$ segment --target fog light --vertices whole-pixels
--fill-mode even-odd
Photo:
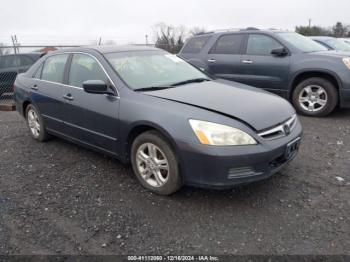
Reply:
[[[260,172],[255,172],[255,170],[251,167],[240,167],[236,168],[230,168],[228,172],[228,177],[226,178],[231,179],[245,177],[255,176],[258,175],[263,174]]]

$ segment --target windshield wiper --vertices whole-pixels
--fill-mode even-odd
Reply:
[[[155,86],[147,87],[139,88],[134,90],[135,92],[150,91],[154,91],[166,89],[172,88],[175,86],[170,86],[171,85],[167,86]]]
[[[183,85],[191,83],[197,83],[207,81],[212,81],[208,78],[194,78],[196,79],[191,79],[175,83],[170,85],[158,86],[145,87],[136,89],[134,91],[138,92],[143,91],[154,91],[166,89],[173,88],[180,85]]]
[[[193,78],[195,79],[191,79],[175,83],[170,86],[176,86],[183,85],[191,83],[198,83],[206,81],[212,81],[208,78]]]

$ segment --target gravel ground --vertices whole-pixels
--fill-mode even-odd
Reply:
[[[31,139],[22,118],[15,112],[0,112],[0,254],[202,254],[350,254],[350,111],[343,110],[323,119],[301,117],[304,129],[304,136],[299,156],[286,168],[270,179],[253,184],[223,191],[208,190],[186,187],[172,197],[162,197],[149,193],[139,185],[130,168],[109,157],[85,149],[59,139],[54,139],[46,143],[38,143]]]

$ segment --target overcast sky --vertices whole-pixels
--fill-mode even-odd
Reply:
[[[21,44],[88,44],[101,36],[103,40],[114,40],[117,44],[134,43],[144,43],[146,33],[152,42],[152,25],[162,22],[176,26],[183,25],[187,27],[197,26],[206,28],[207,30],[253,26],[261,28],[273,28],[294,30],[296,25],[307,25],[308,19],[312,18],[312,24],[324,26],[334,25],[338,20],[350,25],[350,0],[251,0],[177,0],[173,1],[163,0],[60,0],[53,1],[46,0],[3,0],[0,9],[0,42],[10,43],[10,36],[16,34]]]

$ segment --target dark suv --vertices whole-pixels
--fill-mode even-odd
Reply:
[[[17,73],[21,73],[25,72],[38,60],[45,54],[41,53],[36,53],[32,53],[22,54],[12,54],[0,56],[0,98],[3,96],[12,96],[13,92],[13,85],[17,75]]]
[[[178,55],[217,78],[222,78],[261,88],[280,95],[292,101],[299,113],[311,116],[324,116],[332,112],[337,105],[344,107],[350,107],[350,54],[331,51],[310,39],[299,34],[292,32],[269,30],[246,29],[237,31],[212,32],[194,36],[187,41]]]

